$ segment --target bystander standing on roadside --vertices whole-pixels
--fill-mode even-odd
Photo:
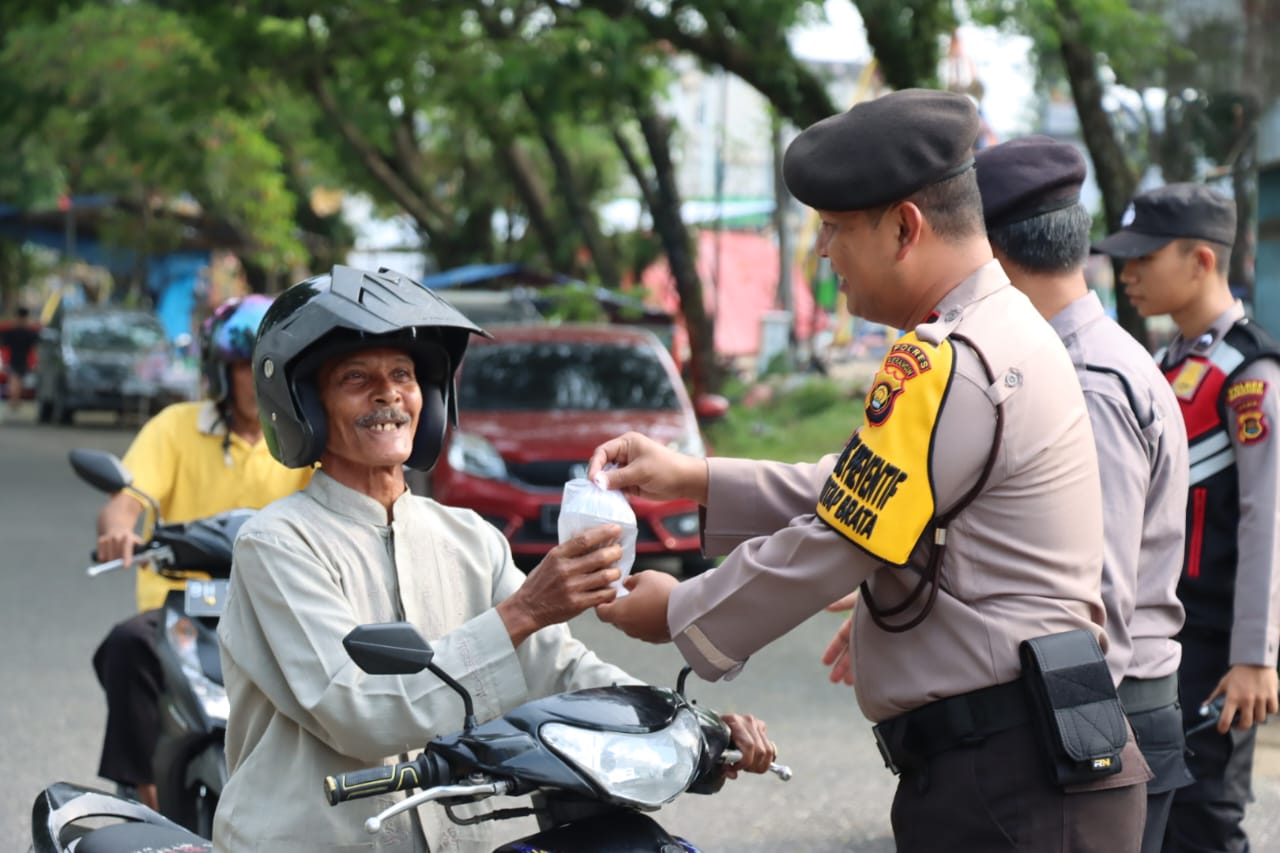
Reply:
[[[28,373],[30,355],[36,344],[39,336],[37,326],[30,320],[30,310],[24,306],[19,306],[15,311],[16,321],[14,325],[0,333],[0,344],[4,345],[8,352],[8,383],[7,392],[9,411],[16,416],[21,410],[26,377]],[[4,413],[0,410],[0,420],[4,419]]]

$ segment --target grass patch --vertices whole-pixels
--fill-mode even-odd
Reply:
[[[724,390],[732,405],[724,418],[706,427],[705,431],[711,455],[791,462],[815,461],[823,455],[841,450],[853,432],[863,422],[863,394],[825,378],[793,375],[761,385],[732,384]],[[765,394],[761,389],[767,389],[767,399],[757,402]]]

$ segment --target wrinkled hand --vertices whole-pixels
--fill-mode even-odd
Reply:
[[[667,620],[667,608],[671,590],[680,582],[664,572],[648,570],[630,575],[624,583],[630,594],[614,601],[596,607],[596,612],[601,620],[618,628],[631,637],[653,643],[670,642],[670,635]]]
[[[763,721],[750,715],[725,714],[721,717],[730,728],[732,747],[743,753],[740,762],[725,767],[725,775],[731,779],[736,779],[739,771],[755,773],[763,773],[768,771],[771,763],[778,757],[776,747],[767,736],[767,726]]]
[[[636,432],[629,432],[597,447],[589,459],[587,476],[594,481],[606,464],[613,463],[618,468],[602,473],[605,487],[622,491],[626,495],[654,500],[671,500],[683,498],[705,505],[707,498],[707,470],[705,460],[680,453]]]
[[[1204,703],[1207,704],[1224,693],[1226,698],[1216,729],[1220,734],[1225,734],[1230,730],[1232,721],[1238,712],[1239,718],[1235,724],[1237,729],[1246,730],[1257,724],[1265,722],[1268,715],[1280,712],[1280,699],[1277,695],[1278,687],[1277,671],[1274,667],[1242,664],[1236,664],[1231,667]]]
[[[586,610],[614,599],[618,592],[610,584],[622,575],[616,564],[622,559],[623,550],[618,541],[622,529],[614,523],[591,528],[552,549],[530,574],[520,588],[497,607],[516,645],[541,628],[570,620]]]
[[[123,558],[125,567],[131,566],[134,549],[144,541],[130,528],[111,529],[99,535],[96,545],[96,557],[98,561],[103,562]]]

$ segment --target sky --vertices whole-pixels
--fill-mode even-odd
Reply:
[[[1034,91],[1035,73],[1028,56],[1030,43],[1029,38],[1001,33],[991,28],[966,24],[961,27],[961,41],[965,51],[974,64],[976,75],[986,88],[982,108],[989,124],[1001,140],[1030,132],[1034,129],[1035,113]],[[851,0],[825,0],[826,22],[798,29],[791,34],[792,51],[803,58],[829,60],[867,60],[870,56],[861,19]]]

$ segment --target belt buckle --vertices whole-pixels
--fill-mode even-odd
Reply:
[[[872,730],[877,747],[884,762],[886,767],[895,775],[900,775],[901,770],[893,760],[888,741],[880,725],[873,725]]]

